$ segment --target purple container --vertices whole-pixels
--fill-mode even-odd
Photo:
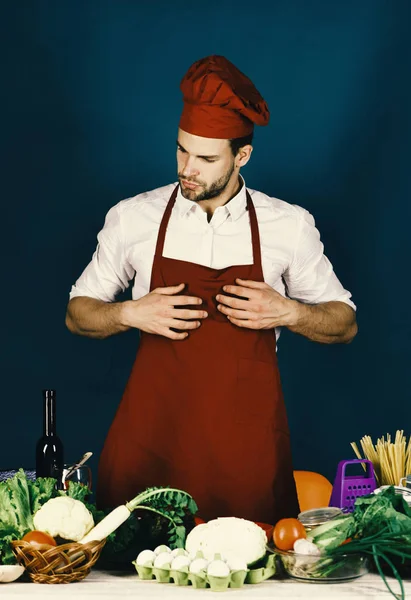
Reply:
[[[353,512],[355,502],[358,497],[370,494],[375,490],[377,486],[372,462],[366,459],[354,459],[352,460],[344,460],[339,462],[330,501],[329,506],[337,507],[342,509],[346,512]],[[347,465],[360,463],[366,464],[366,471],[364,476],[346,476],[346,469]]]

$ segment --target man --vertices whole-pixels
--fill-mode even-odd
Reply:
[[[211,56],[194,63],[180,83],[185,102],[177,134],[178,185],[169,185],[121,202],[109,211],[94,258],[73,287],[67,313],[67,325],[72,332],[102,339],[134,327],[142,332],[139,347],[130,378],[104,446],[99,466],[97,498],[100,505],[116,506],[150,485],[171,485],[190,492],[199,505],[199,514],[205,519],[230,515],[269,523],[299,513],[293,476],[288,426],[276,356],[276,341],[283,326],[312,340],[325,343],[350,342],[356,334],[355,308],[325,256],[312,216],[304,209],[247,189],[239,171],[251,159],[253,124],[266,125],[269,119],[268,107],[250,80],[224,57]],[[134,278],[132,301],[114,302],[116,294]]]

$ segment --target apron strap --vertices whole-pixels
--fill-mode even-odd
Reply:
[[[252,240],[253,258],[253,262],[255,266],[258,266],[262,271],[261,250],[260,239],[258,223],[255,208],[250,195],[246,188],[247,208],[249,213],[251,233]]]
[[[179,186],[176,186],[169,200],[166,208],[162,218],[158,234],[156,247],[155,254],[155,261],[161,258],[163,254],[166,232],[168,224],[171,214],[178,192]]]

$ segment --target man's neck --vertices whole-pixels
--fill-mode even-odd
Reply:
[[[242,179],[238,176],[232,183],[232,185],[227,186],[223,193],[216,197],[209,200],[203,200],[198,202],[198,205],[207,213],[207,217],[208,221],[210,221],[215,211],[218,207],[223,206],[229,202],[233,198],[238,194],[241,189],[243,184]]]

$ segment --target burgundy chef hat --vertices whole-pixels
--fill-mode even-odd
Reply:
[[[184,105],[179,127],[185,132],[207,138],[230,139],[239,138],[252,133],[255,124],[263,126],[269,123],[269,111],[266,103],[250,79],[234,66],[229,60],[222,56],[214,55],[202,59],[196,62],[191,66],[181,82],[181,90],[183,94]]]

